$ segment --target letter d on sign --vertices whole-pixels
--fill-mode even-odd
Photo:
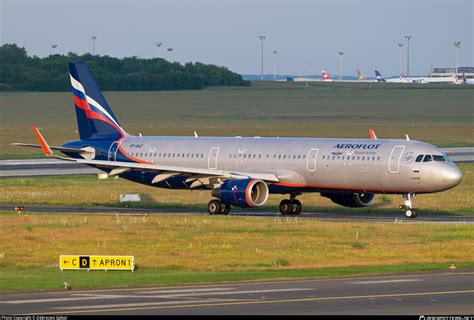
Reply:
[[[80,268],[83,269],[89,269],[90,267],[90,257],[88,256],[82,256],[80,257],[79,258],[80,264]]]

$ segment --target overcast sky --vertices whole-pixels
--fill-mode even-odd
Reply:
[[[265,73],[273,73],[273,50],[277,50],[277,73],[302,75],[306,66],[306,74],[319,74],[322,69],[331,74],[339,74],[339,51],[343,51],[344,75],[355,75],[358,67],[368,76],[373,76],[374,69],[379,69],[386,76],[397,75],[399,71],[399,42],[403,42],[406,50],[404,35],[412,35],[410,42],[410,74],[427,74],[431,67],[455,67],[455,52],[453,41],[461,41],[460,66],[473,66],[473,0],[409,0],[391,1],[373,0],[343,1],[333,0],[321,1],[269,0],[229,1],[221,0],[165,1],[139,0],[135,1],[87,0],[58,1],[36,0],[0,0],[0,38],[2,44],[15,43],[26,48],[31,55],[46,56],[54,52],[50,44],[58,44],[56,52],[63,53],[72,52],[83,53],[92,51],[91,35],[97,35],[96,54],[120,57],[137,55],[144,58],[159,56],[183,63],[199,61],[223,66],[242,74],[259,74],[261,62],[261,43],[257,35],[267,35],[264,44]],[[403,64],[406,71],[406,51],[404,51]],[[156,41],[164,43],[158,52]],[[173,47],[173,52],[166,51],[167,47]]]

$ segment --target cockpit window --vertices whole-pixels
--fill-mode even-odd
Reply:
[[[446,161],[445,157],[441,155],[433,155],[434,162],[435,161]]]
[[[418,155],[415,161],[416,162],[421,162],[423,158],[424,155]]]
[[[426,155],[423,160],[423,162],[428,162],[433,161],[433,157],[430,155]]]

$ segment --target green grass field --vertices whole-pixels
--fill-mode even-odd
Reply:
[[[177,215],[141,216],[42,214],[21,214],[0,212],[0,223],[6,232],[0,233],[0,290],[59,289],[65,278],[74,287],[99,287],[227,281],[285,278],[294,278],[441,269],[447,270],[452,263],[460,267],[474,267],[474,224],[443,224],[364,223],[360,222],[342,223],[293,218],[269,218],[253,217]],[[58,262],[60,254],[85,254],[134,255],[139,269],[135,272],[106,272],[94,271],[60,272]]]
[[[223,136],[291,136],[314,137],[368,137],[368,128],[373,127],[380,138],[404,138],[407,132],[412,139],[421,140],[441,146],[472,145],[474,141],[473,116],[474,86],[418,86],[408,87],[373,84],[312,83],[307,87],[300,83],[253,82],[251,87],[239,88],[213,88],[197,91],[129,92],[106,92],[105,95],[124,128],[132,134],[157,135],[192,135],[195,129],[200,135]],[[10,146],[11,142],[36,142],[30,124],[35,124],[41,127],[45,136],[53,146],[77,138],[75,115],[71,93],[51,93],[18,92],[14,93],[0,93],[0,158],[25,157],[39,154],[29,149]]]

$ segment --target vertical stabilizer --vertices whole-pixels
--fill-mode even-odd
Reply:
[[[121,127],[101,91],[87,67],[83,62],[71,62],[69,65],[71,83],[80,139],[85,140],[93,139],[96,140],[116,140],[122,138],[126,133]]]

